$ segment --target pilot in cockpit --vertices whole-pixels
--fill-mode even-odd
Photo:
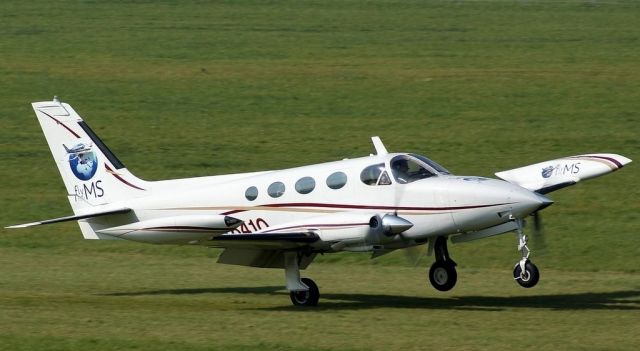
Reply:
[[[405,159],[399,159],[394,161],[391,166],[395,177],[398,183],[405,184],[409,182],[409,176],[408,172],[409,168],[408,161]]]

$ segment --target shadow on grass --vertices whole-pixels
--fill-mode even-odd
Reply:
[[[573,293],[549,295],[523,296],[474,296],[432,297],[400,296],[376,294],[339,294],[333,293],[321,294],[320,305],[313,308],[302,308],[289,305],[266,308],[266,310],[285,310],[289,311],[302,310],[349,310],[383,308],[440,309],[458,309],[463,310],[498,311],[510,308],[534,308],[560,310],[640,310],[640,290],[627,290],[622,291],[591,293]],[[289,294],[280,286],[266,286],[262,287],[237,287],[158,290],[102,294],[105,296],[135,296],[158,295],[231,294],[261,294],[285,296]]]
[[[156,290],[132,292],[122,292],[98,294],[102,296],[135,296],[158,295],[186,295],[209,294],[223,293],[246,294],[276,294],[279,290],[282,295],[284,290],[283,286],[264,286],[260,287],[237,287],[215,288],[204,288],[182,289],[176,289]]]
[[[527,296],[461,296],[437,298],[425,297],[355,294],[326,294],[321,296],[321,309],[359,309],[384,307],[421,309],[453,309],[491,311],[498,311],[510,308],[534,308],[560,310],[597,310],[601,309],[614,310],[640,310],[640,290],[635,290],[600,293],[582,293]]]

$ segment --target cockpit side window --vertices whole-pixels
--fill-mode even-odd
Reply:
[[[372,165],[365,168],[361,173],[360,178],[363,183],[369,185],[390,185],[391,181],[383,163],[380,164]]]
[[[435,176],[435,174],[424,167],[414,159],[405,155],[401,155],[393,158],[390,163],[393,175],[396,181],[401,184],[406,184],[418,180]]]

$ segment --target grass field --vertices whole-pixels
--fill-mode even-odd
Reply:
[[[628,1],[351,1],[195,1],[7,1],[0,3],[1,161],[1,226],[71,214],[62,185],[29,103],[59,96],[86,119],[134,174],[152,180],[280,168],[365,155],[373,151],[368,137],[379,134],[391,151],[413,151],[428,155],[456,173],[481,175],[562,156],[590,152],[616,152],[638,161],[640,154],[640,2]],[[291,307],[283,289],[283,272],[214,265],[216,250],[83,241],[75,223],[16,231],[0,230],[0,350],[226,349],[357,350],[408,349],[635,349],[640,342],[639,195],[637,166],[634,162],[620,172],[552,194],[555,204],[544,212],[547,248],[532,254],[543,275],[538,287],[525,291],[512,282],[510,271],[518,256],[512,234],[450,248],[460,267],[458,287],[444,295],[427,286],[425,270],[432,259],[424,257],[417,267],[408,267],[401,252],[370,261],[363,255],[338,254],[321,257],[306,273],[321,285],[321,308],[301,311]]]
[[[638,343],[638,310],[640,306],[640,276],[618,272],[587,273],[547,270],[539,287],[526,291],[516,286],[504,270],[463,269],[459,286],[449,293],[439,293],[427,286],[423,268],[354,266],[335,264],[312,265],[307,273],[319,282],[323,295],[319,308],[302,310],[289,305],[288,296],[282,287],[283,272],[212,264],[204,258],[125,253],[81,254],[51,254],[44,250],[5,250],[14,260],[2,263],[1,305],[2,343],[5,350],[132,349],[167,350],[243,349],[292,350],[418,350],[435,348],[447,350],[476,349],[538,349],[601,349],[634,350]]]

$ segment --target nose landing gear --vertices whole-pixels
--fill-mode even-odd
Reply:
[[[518,249],[521,253],[521,259],[514,267],[513,275],[516,282],[521,286],[525,288],[529,288],[533,287],[538,283],[540,276],[538,269],[529,259],[529,257],[531,252],[527,245],[528,239],[523,230],[523,219],[516,219],[518,239]]]

